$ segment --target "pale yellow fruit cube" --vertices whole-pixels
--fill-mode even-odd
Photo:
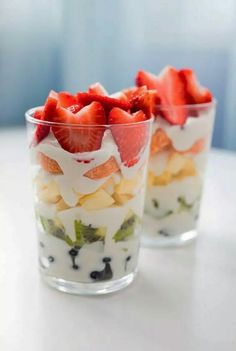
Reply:
[[[61,198],[56,204],[56,210],[58,211],[62,211],[70,208],[65,202],[63,198]]]
[[[194,176],[198,173],[197,172],[196,168],[193,161],[194,160],[188,159],[186,163],[184,168],[175,176],[175,179],[182,179],[189,176]]]
[[[38,196],[41,201],[48,203],[57,203],[61,198],[58,185],[57,185],[55,181],[51,180],[43,187],[42,188],[38,188]]]
[[[124,205],[125,204],[134,197],[130,194],[122,194],[116,193],[113,195],[114,201],[115,199],[116,204],[120,205]]]
[[[186,163],[187,161],[188,163],[188,158],[187,158],[182,155],[178,153],[175,152],[171,154],[167,164],[166,171],[173,175],[177,174],[185,167]]]
[[[159,186],[165,185],[169,184],[172,180],[172,176],[169,171],[164,171],[160,176],[156,176],[154,180],[154,185]]]
[[[115,192],[119,194],[134,194],[139,188],[141,184],[142,178],[141,174],[139,172],[136,176],[130,179],[128,179],[122,178],[120,182],[120,183],[115,186]]]
[[[83,208],[84,208],[87,210],[97,210],[105,208],[111,206],[115,202],[113,198],[105,191],[102,189],[100,189],[95,192],[91,194],[83,196],[79,201]]]
[[[110,195],[112,195],[114,192],[114,188],[115,184],[113,179],[111,178],[110,178],[100,187],[103,189]]]

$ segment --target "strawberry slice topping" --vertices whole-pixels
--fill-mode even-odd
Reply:
[[[84,106],[81,104],[75,104],[70,106],[66,109],[68,110],[75,114],[76,113],[80,111]]]
[[[198,81],[196,76],[192,70],[190,69],[182,69],[179,71],[179,75],[183,82],[185,89],[187,97],[187,103],[190,104],[198,104],[211,102],[213,97],[212,96],[211,92],[206,88],[201,86]]]
[[[95,94],[103,96],[108,96],[108,93],[104,87],[98,82],[96,83],[95,83],[89,86],[88,93],[91,94]]]
[[[77,101],[76,97],[68,92],[64,91],[60,92],[58,94],[59,105],[62,107],[71,107],[69,106],[73,105],[77,103]]]
[[[145,121],[146,117],[143,111],[139,111],[135,113],[131,114],[119,108],[114,108],[110,111],[109,118],[109,123],[112,124],[111,129],[112,134],[115,140],[118,147],[120,153],[121,159],[125,166],[130,167],[134,165],[138,162],[140,157],[140,153],[145,146],[147,142],[148,136],[148,132],[147,125],[143,124],[134,124],[132,127],[119,124],[130,124]]]
[[[118,107],[124,110],[128,110],[131,108],[131,104],[127,101],[122,101],[108,96],[104,96],[95,94],[83,93],[77,93],[77,103],[84,104],[82,105],[87,105],[91,103],[92,102],[96,101],[101,103],[106,113],[109,114],[110,110],[115,107]]]
[[[150,117],[152,113],[153,109],[154,102],[156,98],[156,91],[154,90],[148,90],[146,86],[141,86],[143,87],[136,87],[125,90],[124,89],[124,93],[131,105],[131,112],[135,112],[141,110],[145,113],[147,117]]]
[[[49,95],[47,98],[43,109],[39,109],[35,111],[34,117],[43,121],[50,121],[56,110],[57,105],[58,101],[58,94],[54,91],[50,91]],[[31,143],[31,146],[35,146],[43,140],[48,135],[50,131],[50,127],[39,123],[36,128],[33,139]]]
[[[57,107],[56,112],[53,118],[54,123],[55,122],[72,124],[75,126],[53,126],[52,129],[55,136],[62,148],[72,153],[93,151],[98,150],[101,146],[102,139],[104,132],[104,127],[102,127],[106,122],[105,112],[102,106],[99,102],[93,102],[87,106],[83,107],[79,112],[75,114],[68,110],[62,107]]]

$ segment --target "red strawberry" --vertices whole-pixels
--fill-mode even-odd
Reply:
[[[43,116],[43,108],[37,108],[39,109],[35,110],[33,118],[34,117],[36,119],[41,120]]]
[[[136,124],[134,123],[145,121],[147,116],[141,111],[135,112],[137,113],[130,114],[123,110],[119,108],[114,108],[110,111],[109,118],[109,123],[112,124],[111,128],[112,134],[117,144],[120,153],[121,159],[125,166],[130,167],[137,163],[140,157],[140,153],[146,144],[148,135],[147,125],[143,124]],[[133,126],[126,126],[120,124],[133,124]]]
[[[41,110],[37,110],[35,111],[36,115],[35,118],[39,117],[40,115],[40,120],[46,121],[50,121],[56,109],[58,100],[58,94],[54,91],[50,91],[48,98],[47,98],[43,109],[40,113],[39,111]],[[35,146],[39,143],[48,135],[50,131],[50,127],[48,125],[44,125],[39,123],[36,128],[33,139],[31,145],[31,146]]]
[[[62,107],[71,107],[69,106],[73,105],[77,103],[76,97],[68,92],[64,91],[63,91],[59,93],[58,92],[59,105]]]
[[[67,108],[68,110],[75,114],[76,113],[80,111],[84,106],[81,104],[73,104],[75,105],[71,105],[71,106]]]
[[[128,98],[127,97],[124,93],[125,92],[120,92],[122,91],[118,92],[117,92],[110,95],[111,98],[117,99],[124,102],[128,102]]]
[[[106,113],[108,114],[113,107],[118,107],[124,110],[128,110],[132,107],[131,106],[129,102],[122,101],[111,97],[98,95],[97,94],[81,93],[77,93],[77,102],[83,104],[83,105],[87,105],[94,101],[100,102],[103,106]]]
[[[143,87],[136,87],[125,90],[124,93],[127,97],[128,98],[130,103],[131,103],[131,112],[135,112],[141,110],[145,113],[147,117],[150,117],[153,111],[154,99],[156,97],[156,93],[155,90],[148,90],[146,86],[141,86]]]
[[[83,152],[98,150],[101,146],[102,139],[104,132],[104,127],[100,127],[106,123],[106,119],[104,110],[102,106],[99,102],[92,102],[91,104],[82,108],[78,113],[74,114],[70,111],[61,107],[57,107],[53,120],[55,122],[74,124],[76,126],[53,126],[52,129],[55,136],[62,148],[72,153]]]
[[[106,90],[101,84],[97,82],[98,83],[95,83],[89,86],[88,93],[91,94],[95,94],[104,96],[108,96],[108,94]]]
[[[184,83],[185,89],[187,96],[187,103],[190,104],[196,104],[207,103],[212,101],[212,95],[210,91],[206,88],[201,86],[198,81],[196,76],[192,70],[190,69],[182,69],[179,71],[179,75],[183,82]]]
[[[158,80],[162,92],[160,96],[163,107],[162,111],[165,117],[171,124],[175,124],[182,125],[185,123],[187,116],[187,112],[186,108],[181,107],[181,105],[185,105],[187,101],[186,100],[185,88],[182,80],[179,75],[178,71],[174,67],[168,66],[158,75]]]
[[[148,89],[152,89],[157,90],[158,88],[157,76],[151,73],[141,70],[137,72],[135,80],[137,86],[140,87],[144,86],[145,85]]]

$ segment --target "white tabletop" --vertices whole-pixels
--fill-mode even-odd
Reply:
[[[161,250],[141,249],[139,275],[131,286],[117,293],[106,296],[94,297],[72,296],[50,289],[41,282],[37,268],[37,248],[32,205],[25,132],[16,129],[1,131],[0,136],[0,232],[1,236],[0,251],[0,351],[52,351],[56,350],[81,351],[136,350],[165,351],[212,351],[236,351],[236,154],[222,151],[213,151],[210,156],[200,224],[200,235],[196,243],[183,248]]]

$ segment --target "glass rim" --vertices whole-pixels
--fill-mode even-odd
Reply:
[[[130,123],[112,124],[100,124],[96,125],[84,124],[77,124],[69,123],[55,122],[40,120],[33,117],[32,114],[38,109],[44,107],[42,106],[38,106],[28,109],[25,113],[25,117],[26,121],[31,123],[34,124],[38,124],[48,126],[60,126],[78,128],[105,128],[116,127],[122,126],[131,128],[140,125],[146,125],[151,124],[152,121],[153,123],[154,117],[153,115],[149,118],[147,120],[134,123]]]
[[[170,105],[166,105],[156,104],[155,107],[159,108],[161,110],[168,110],[174,108],[174,109],[179,108],[186,108],[191,109],[189,108],[196,109],[205,108],[209,107],[216,106],[218,102],[216,98],[215,97],[212,101],[205,103],[192,104],[174,105],[175,104]]]

